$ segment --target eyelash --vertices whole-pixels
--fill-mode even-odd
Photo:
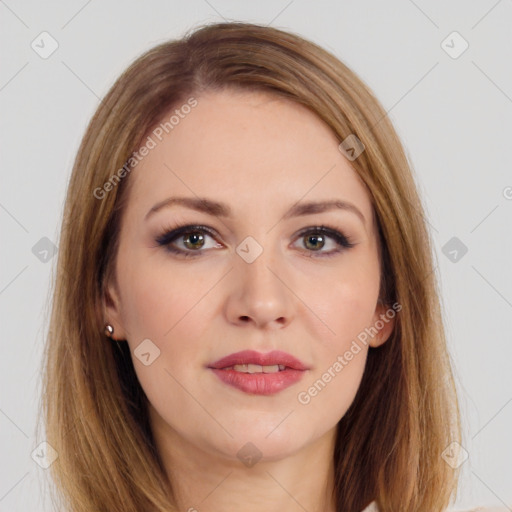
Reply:
[[[159,246],[164,246],[166,250],[174,254],[185,257],[196,257],[205,252],[199,249],[195,251],[179,249],[171,245],[176,239],[187,234],[196,233],[206,234],[214,238],[217,236],[214,230],[206,226],[200,225],[182,225],[168,228],[155,239]],[[334,240],[338,247],[326,253],[321,252],[314,254],[318,251],[310,251],[305,249],[306,252],[312,252],[310,257],[319,258],[331,257],[355,246],[356,244],[351,242],[351,239],[335,228],[327,225],[321,225],[304,229],[297,234],[297,240],[309,234],[319,234],[324,235]]]

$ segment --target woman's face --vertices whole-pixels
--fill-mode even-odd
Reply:
[[[197,98],[197,104],[172,127],[150,134],[155,144],[129,174],[132,187],[122,221],[116,268],[117,283],[110,286],[106,318],[115,327],[115,339],[127,339],[138,378],[148,398],[152,423],[161,438],[168,436],[204,452],[235,459],[240,449],[254,450],[253,444],[267,461],[289,455],[331,433],[354,400],[365,366],[368,345],[376,346],[386,341],[394,323],[389,319],[376,337],[366,334],[387,309],[377,303],[380,277],[377,235],[370,198],[364,186],[338,147],[340,142],[323,122],[301,105],[262,93],[209,92]],[[244,358],[219,363],[220,368],[246,363],[252,366],[213,370],[212,365],[228,355],[249,350],[264,355],[274,351],[285,352],[300,361],[305,369],[290,369],[296,365],[280,355],[273,359]],[[173,197],[224,205],[201,211],[176,202],[165,204]],[[353,205],[348,208],[302,208],[313,202],[338,201]],[[183,225],[198,226],[173,235],[164,234]],[[354,246],[343,247],[343,236]],[[330,231],[314,229],[326,225]]]

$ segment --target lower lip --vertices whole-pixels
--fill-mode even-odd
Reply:
[[[288,369],[273,373],[252,373],[254,374],[240,372],[233,370],[224,370],[211,368],[212,370],[223,382],[240,390],[246,393],[258,395],[271,395],[279,392],[287,388],[300,380],[306,371],[292,369]]]

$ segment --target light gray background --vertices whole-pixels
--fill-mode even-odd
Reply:
[[[0,207],[2,262],[0,269],[0,308],[2,317],[0,371],[1,392],[0,401],[0,511],[43,511],[40,482],[45,471],[32,460],[31,453],[43,439],[35,439],[36,411],[40,388],[40,366],[49,286],[56,258],[44,262],[31,249],[45,236],[58,246],[58,231],[67,182],[78,145],[87,122],[114,80],[136,56],[163,40],[182,36],[186,30],[204,22],[240,20],[267,24],[297,32],[336,54],[365,80],[386,108],[402,139],[415,172],[435,244],[450,351],[453,356],[461,398],[469,459],[465,462],[457,508],[491,504],[512,505],[512,395],[511,356],[512,280],[511,263],[512,187],[510,140],[512,133],[512,0],[431,2],[406,0],[349,2],[292,0],[247,2],[213,0],[132,2],[89,0],[50,2],[0,0],[1,40],[0,99],[2,136]],[[457,58],[449,57],[440,43],[455,30],[469,43],[469,48]],[[30,46],[46,30],[60,45],[48,59],[41,58]],[[469,250],[454,263],[442,250],[454,236]],[[456,52],[460,42],[448,40]]]

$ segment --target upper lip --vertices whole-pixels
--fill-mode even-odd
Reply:
[[[298,370],[306,370],[309,368],[298,359],[290,354],[282,351],[272,351],[264,354],[253,350],[246,350],[234,353],[220,359],[208,366],[209,368],[218,369],[244,364],[254,364],[264,366],[281,365]]]

